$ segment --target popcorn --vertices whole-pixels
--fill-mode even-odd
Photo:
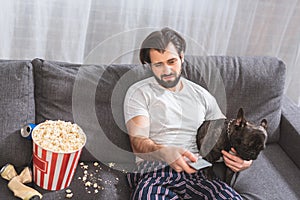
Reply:
[[[72,193],[71,189],[66,189],[65,193],[66,191],[66,198],[72,198],[73,197],[73,193]]]
[[[72,193],[71,189],[66,189],[66,193]]]
[[[107,176],[105,172],[102,172],[102,168],[101,163],[95,161],[92,163],[87,163],[81,162],[79,163],[80,167],[80,171],[81,173],[77,179],[82,183],[82,186],[87,194],[97,196],[95,195],[99,194],[106,189],[108,189],[112,187],[115,187],[117,183],[118,184],[120,180],[118,176],[113,178],[111,176]],[[116,166],[117,164],[113,162],[111,162],[107,165],[111,168]],[[76,197],[76,194],[73,195]]]
[[[109,165],[108,166],[111,168],[113,168],[115,165],[115,163],[111,162],[107,164]]]
[[[83,165],[83,169],[88,169],[88,165]]]
[[[33,129],[32,137],[35,143],[43,148],[54,152],[61,153],[65,153],[75,151],[83,147],[86,140],[86,138],[81,128],[76,124],[72,124],[71,122],[67,122],[59,120],[57,121],[47,120]]]
[[[85,186],[90,187],[92,183],[89,181],[85,183]]]
[[[67,195],[66,193],[66,198],[72,198],[73,197],[73,193],[68,193]]]

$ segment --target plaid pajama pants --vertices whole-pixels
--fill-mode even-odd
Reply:
[[[197,173],[190,174],[183,172],[178,173],[165,163],[157,161],[144,161],[139,164],[135,173],[129,173],[127,177],[130,187],[132,188],[131,199],[136,200],[161,200],[166,199],[170,200],[181,199],[195,199],[193,200],[205,199],[210,200],[223,199],[242,200],[241,196],[232,188],[225,183],[217,179],[211,181],[206,179],[200,169]]]

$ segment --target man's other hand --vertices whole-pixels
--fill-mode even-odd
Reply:
[[[231,148],[231,150],[233,153],[234,154],[224,151],[226,150],[222,150],[223,157],[225,165],[235,172],[238,172],[246,169],[250,167],[253,161],[252,160],[246,161],[248,160],[244,160],[237,156],[236,157],[236,152],[234,148]]]

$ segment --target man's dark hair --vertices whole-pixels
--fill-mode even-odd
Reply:
[[[140,60],[142,64],[151,63],[150,54],[150,49],[154,49],[160,52],[161,53],[163,53],[170,42],[174,45],[177,51],[178,55],[185,52],[186,44],[185,40],[184,39],[180,34],[175,31],[171,29],[166,27],[167,28],[164,28],[160,31],[155,31],[148,35],[141,45],[140,56]]]

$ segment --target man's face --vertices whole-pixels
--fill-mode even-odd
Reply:
[[[172,43],[169,43],[164,52],[162,53],[154,49],[150,49],[151,67],[152,71],[156,80],[157,80],[160,85],[166,88],[174,88],[178,83],[180,79],[181,74],[183,57],[183,53],[179,56],[176,50],[176,49]]]

